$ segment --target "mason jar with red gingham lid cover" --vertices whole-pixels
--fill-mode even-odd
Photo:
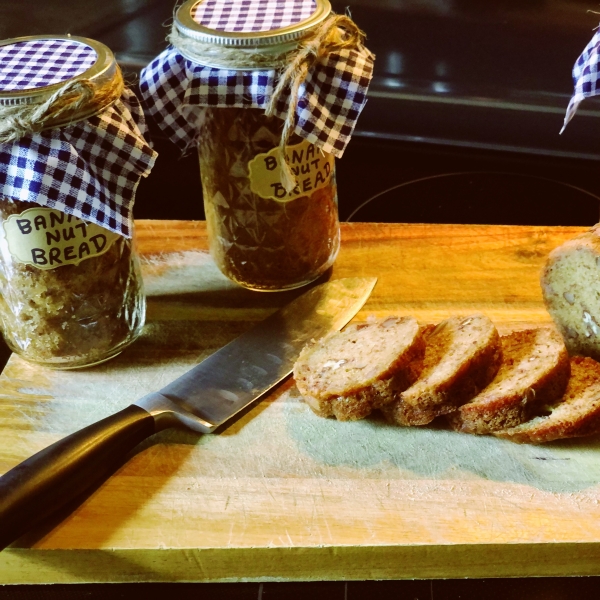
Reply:
[[[333,264],[340,245],[334,158],[342,156],[364,105],[373,67],[373,55],[363,46],[364,35],[348,17],[332,14],[328,0],[189,0],[177,10],[168,48],[142,71],[140,86],[145,111],[154,118],[165,134],[184,151],[196,145],[199,152],[205,210],[212,256],[221,270],[230,278],[247,287],[264,291],[294,288],[314,280]]]
[[[36,36],[0,41],[0,319],[5,339],[12,350],[31,362],[54,368],[74,368],[103,362],[119,353],[138,336],[144,323],[145,305],[139,262],[133,246],[133,205],[138,182],[149,174],[157,155],[145,140],[146,127],[144,114],[134,94],[126,88],[112,52],[105,46],[91,39],[66,36]]]

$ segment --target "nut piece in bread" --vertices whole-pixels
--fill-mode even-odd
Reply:
[[[533,417],[537,408],[556,401],[563,395],[569,378],[570,366],[568,353],[561,337],[554,329],[540,328],[514,332],[501,338],[502,348],[502,361],[499,371],[490,385],[448,417],[453,428],[458,431],[477,434],[486,434],[499,430],[514,427]]]
[[[466,317],[451,317],[438,324],[428,336],[422,374],[417,381],[399,396],[397,400],[382,409],[388,420],[400,425],[427,425],[437,416],[454,412],[459,406],[472,398],[491,382],[499,368],[501,360],[501,346],[498,332],[489,318],[482,314],[476,314]]]
[[[572,357],[571,362],[571,376],[565,393],[562,399],[557,403],[548,407],[549,415],[537,417],[516,427],[494,433],[495,436],[521,443],[542,443],[559,439],[592,435],[600,432],[600,364],[589,357]]]
[[[410,386],[416,379],[421,371],[425,345],[421,329],[416,319],[409,317],[390,317],[372,323],[352,324],[343,331],[333,333],[303,349],[294,367],[294,376],[298,389],[310,407],[317,415],[325,417],[333,416],[342,421],[361,419],[370,414],[372,410],[392,401],[395,395]]]
[[[600,225],[596,225],[589,231],[559,246],[550,253],[541,275],[541,287],[546,306],[562,336],[570,354],[588,356],[600,361],[600,274]]]

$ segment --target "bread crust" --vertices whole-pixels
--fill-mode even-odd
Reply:
[[[456,411],[459,406],[472,398],[492,380],[499,368],[502,354],[500,340],[497,330],[489,318],[481,313],[465,317],[451,317],[438,324],[428,337],[424,360],[423,370],[418,380],[409,388],[400,394],[397,400],[381,409],[388,420],[401,426],[426,425],[438,416]]]
[[[539,407],[555,401],[561,397],[565,391],[570,373],[570,365],[568,353],[561,337],[554,329],[540,328],[513,332],[501,338],[503,359],[499,370],[493,381],[474,398],[448,417],[451,426],[457,431],[476,434],[488,434],[492,432],[517,426],[533,417]]]
[[[303,349],[294,367],[294,376],[298,389],[313,412],[322,417],[334,417],[342,421],[362,419],[391,401],[402,391],[411,385],[421,372],[425,347],[424,337],[418,322],[412,317],[388,317],[372,323],[350,325],[344,331],[331,334]]]
[[[582,437],[600,433],[600,364],[591,358],[576,356],[571,359],[571,375],[563,398],[548,408],[550,414],[546,416],[539,416],[516,427],[493,433],[496,436],[520,443],[532,443],[537,444],[565,438]]]

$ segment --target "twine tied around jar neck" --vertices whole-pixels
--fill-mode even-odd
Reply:
[[[279,98],[285,90],[289,88],[289,100],[280,143],[282,183],[287,192],[291,192],[298,184],[287,161],[285,149],[290,137],[294,130],[299,89],[313,64],[328,55],[347,49],[357,50],[363,46],[366,35],[348,16],[334,14],[329,17],[317,28],[300,40],[297,50],[290,57],[290,62],[281,74],[277,85],[265,110],[266,116],[272,116]]]
[[[55,127],[62,126],[90,117],[104,110],[114,103],[122,95],[124,88],[124,82],[121,70],[117,67],[114,76],[110,81],[100,85],[88,79],[73,79],[67,82],[49,96],[41,96],[40,100],[25,104],[9,105],[0,105],[0,143],[8,143],[15,142],[27,135]]]
[[[289,47],[279,52],[267,51],[263,48],[245,47],[227,47],[201,41],[182,35],[174,25],[167,37],[167,41],[190,59],[201,64],[218,68],[237,70],[242,70],[246,68],[250,70],[265,68],[263,69],[281,68],[286,64],[290,53]]]
[[[280,72],[278,83],[265,108],[265,115],[273,117],[279,98],[289,89],[289,98],[279,147],[281,155],[281,183],[288,193],[298,185],[296,179],[288,163],[285,150],[295,127],[299,88],[305,80],[311,67],[318,61],[329,55],[345,49],[362,50],[373,56],[364,46],[365,34],[348,16],[332,14],[318,26],[307,31],[305,35],[295,42],[293,48],[287,47],[281,51],[267,50],[263,47],[256,48],[239,46],[227,47],[200,41],[180,34],[175,24],[167,37],[168,41],[185,55],[195,62],[219,68],[239,70],[276,69]]]

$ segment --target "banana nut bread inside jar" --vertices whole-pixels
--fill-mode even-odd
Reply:
[[[76,368],[96,364],[115,356],[139,336],[145,320],[145,301],[139,261],[134,247],[131,209],[139,179],[149,173],[156,156],[144,140],[145,123],[142,110],[131,91],[126,89],[112,53],[104,45],[84,38],[44,36],[0,42],[0,64],[4,71],[17,68],[23,74],[19,82],[0,79],[0,276],[0,323],[9,348],[31,362],[58,369]],[[11,117],[18,117],[19,126],[10,126]],[[60,66],[49,70],[47,61]]]
[[[348,17],[332,14],[328,0],[249,0],[233,10],[225,0],[189,0],[178,9],[170,36],[171,46],[142,71],[140,89],[146,109],[172,141],[185,150],[198,145],[204,204],[211,253],[219,269],[232,280],[251,289],[270,291],[296,288],[315,280],[335,262],[340,242],[334,158],[342,156],[366,99],[366,93],[372,73],[373,56],[363,45],[364,35]]]
[[[287,146],[288,160],[298,183],[290,193],[285,190],[278,177],[279,142],[281,135],[281,120],[276,117],[267,117],[261,110],[240,108],[207,108],[198,146],[199,151],[205,211],[212,255],[220,270],[231,279],[247,287],[264,290],[278,290],[297,287],[314,280],[333,264],[339,248],[339,226],[333,156],[322,153],[315,145],[299,139],[297,144]]]

